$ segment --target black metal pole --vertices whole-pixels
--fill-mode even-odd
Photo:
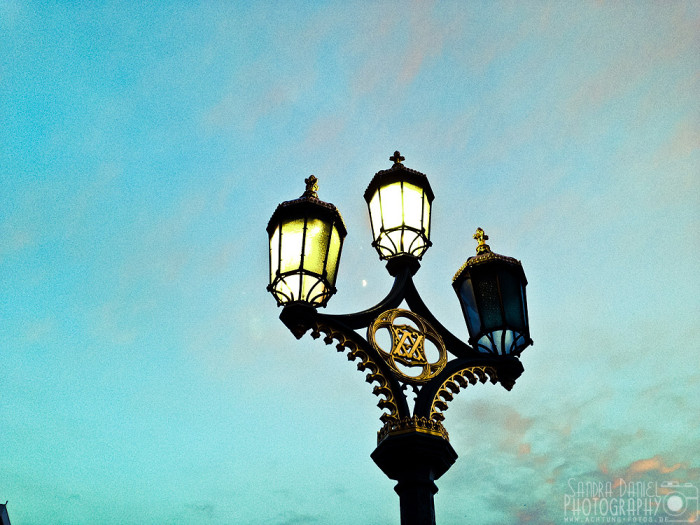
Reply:
[[[401,525],[435,525],[434,496],[438,489],[434,482],[448,470],[457,458],[457,454],[447,440],[439,436],[417,431],[400,434],[390,435],[380,442],[371,457],[388,477],[398,482],[395,489],[400,499]]]
[[[431,479],[418,476],[413,479],[403,479],[398,482],[394,489],[399,496],[400,500],[401,525],[435,525],[435,516],[433,495],[438,491],[437,487]]]

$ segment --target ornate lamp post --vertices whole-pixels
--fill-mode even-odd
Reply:
[[[335,292],[337,270],[346,230],[337,208],[318,199],[316,177],[306,178],[307,188],[301,198],[279,204],[267,227],[270,241],[270,291],[283,308],[280,318],[298,339],[308,332],[348,355],[366,375],[367,382],[375,384],[373,391],[380,399],[382,428],[378,431],[378,446],[370,456],[388,477],[398,482],[394,490],[399,494],[402,525],[435,524],[433,495],[438,491],[434,482],[451,467],[457,457],[442,423],[447,404],[459,390],[487,379],[510,390],[524,369],[517,356],[530,344],[525,288],[527,283],[520,261],[491,252],[481,227],[474,236],[478,243],[475,256],[469,258],[452,280],[470,333],[469,345],[451,334],[429,311],[415,288],[413,277],[420,267],[420,260],[430,246],[430,212],[434,196],[426,175],[403,166],[404,159],[397,150],[390,159],[394,166],[375,174],[364,195],[369,208],[375,247],[395,282],[385,299],[369,309],[346,315],[321,314],[317,311]],[[409,309],[397,308],[405,301]],[[357,332],[366,331],[366,338]]]

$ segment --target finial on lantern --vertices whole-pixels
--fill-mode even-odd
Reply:
[[[394,165],[401,164],[405,159],[405,157],[401,156],[400,152],[398,150],[394,152],[394,154],[388,159],[394,162]]]
[[[318,189],[318,179],[313,175],[309,176],[311,177],[305,179],[306,189],[302,197],[310,197],[318,199],[317,191]]]
[[[483,229],[479,227],[473,236],[473,238],[477,240],[478,244],[476,248],[477,255],[485,254],[490,252],[490,246],[484,242],[490,238],[486,235]]]

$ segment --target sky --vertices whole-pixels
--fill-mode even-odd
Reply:
[[[398,524],[399,507],[393,484],[371,461],[381,412],[362,374],[332,347],[307,336],[297,341],[280,321],[268,284],[267,222],[278,203],[299,197],[310,173],[319,177],[319,197],[339,207],[348,229],[330,313],[348,313],[372,306],[388,292],[392,281],[373,248],[363,192],[375,172],[390,167],[389,155],[400,149],[407,166],[427,174],[434,192],[432,243],[414,280],[431,311],[458,337],[469,338],[450,279],[474,250],[473,231],[484,227],[493,251],[520,259],[526,274],[532,346],[521,355],[525,371],[510,393],[496,384],[472,385],[452,400],[444,422],[459,460],[439,481],[435,502],[438,524],[565,523],[576,484],[624,487],[634,483],[680,483],[690,512],[700,483],[700,323],[698,263],[700,241],[700,3],[675,2],[37,2],[3,1],[0,9],[0,493],[13,524]]]

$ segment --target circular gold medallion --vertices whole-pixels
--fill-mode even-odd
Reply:
[[[446,349],[440,336],[427,321],[417,314],[411,311],[402,309],[391,309],[380,314],[368,328],[368,340],[402,381],[410,383],[423,383],[434,377],[445,367],[447,360]],[[391,346],[389,350],[382,348],[377,341],[376,334],[379,329],[387,329],[391,337]],[[437,359],[432,359],[426,352],[425,344],[426,340],[434,345],[437,350]],[[413,325],[396,323],[400,318],[410,321]]]

